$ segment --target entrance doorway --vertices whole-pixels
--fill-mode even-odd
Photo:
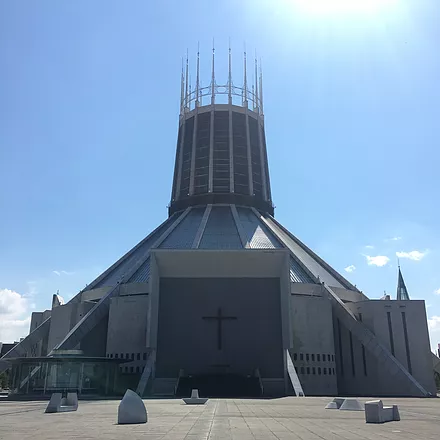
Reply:
[[[200,397],[238,398],[253,398],[262,397],[263,391],[259,377],[253,375],[225,374],[200,374],[198,375],[181,377],[176,390],[176,397],[187,397],[191,395],[191,389],[198,389]]]

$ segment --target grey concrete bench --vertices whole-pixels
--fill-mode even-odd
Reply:
[[[382,423],[390,421],[400,421],[400,417],[397,405],[390,406],[386,407],[383,406],[383,402],[380,400],[376,400],[374,401],[370,401],[365,403],[365,413],[366,423]]]

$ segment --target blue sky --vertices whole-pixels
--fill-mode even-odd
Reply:
[[[396,252],[401,252],[401,265],[411,298],[426,299],[433,346],[440,341],[440,290],[439,183],[440,57],[437,44],[440,39],[440,3],[433,0],[327,0],[333,7],[323,8],[323,0],[254,0],[213,2],[165,0],[161,2],[96,0],[68,2],[41,0],[37,2],[0,2],[0,157],[2,186],[0,193],[0,341],[26,335],[30,311],[50,308],[51,295],[58,290],[67,300],[166,218],[173,170],[179,107],[181,57],[188,50],[194,56],[200,41],[204,85],[209,82],[209,58],[213,36],[216,44],[218,82],[226,81],[228,40],[232,42],[235,83],[241,84],[241,54],[245,42],[249,54],[256,50],[263,63],[267,141],[276,218],[369,296],[378,299],[385,291],[395,296],[397,277]]]

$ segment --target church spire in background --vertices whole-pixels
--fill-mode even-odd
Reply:
[[[400,267],[399,263],[398,270],[398,277],[397,296],[397,300],[410,300],[409,295],[403,278]]]

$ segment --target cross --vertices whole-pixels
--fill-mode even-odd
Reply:
[[[212,316],[202,317],[202,319],[207,320],[217,320],[217,325],[218,325],[217,329],[218,350],[222,350],[222,321],[225,320],[235,320],[238,318],[229,316],[224,316],[223,317],[221,308],[219,306],[218,311],[216,316]]]

